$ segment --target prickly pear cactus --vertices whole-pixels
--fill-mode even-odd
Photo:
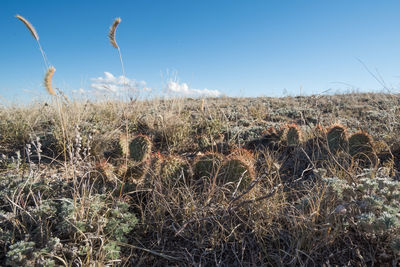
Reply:
[[[159,152],[155,152],[154,154],[153,152],[150,162],[150,167],[148,171],[148,173],[149,179],[153,179],[155,176],[159,176],[160,175],[162,163],[163,163],[165,159],[163,155]]]
[[[146,161],[141,163],[137,163],[133,161],[127,161],[126,165],[125,163],[124,163],[119,166],[118,171],[119,176],[126,179],[129,183],[138,184],[142,183],[144,180],[146,174],[149,167],[149,160]]]
[[[302,140],[302,132],[300,128],[297,124],[290,124],[285,127],[283,135],[283,141],[287,143],[288,146],[297,146],[301,144]]]
[[[255,179],[254,162],[254,157],[251,152],[243,149],[239,149],[231,153],[224,162],[219,173],[218,182],[221,184],[232,183],[237,186],[240,191],[248,187],[251,181]]]
[[[329,129],[327,133],[327,137],[328,145],[329,148],[332,153],[336,153],[339,151],[346,151],[348,146],[347,130],[346,129],[343,125],[339,124],[333,124]]]
[[[349,153],[353,158],[354,159],[359,161],[359,164],[363,162],[363,165],[368,165],[374,164],[377,162],[377,158],[374,152],[373,146],[373,142],[372,137],[366,132],[362,131],[354,133],[350,136],[349,141]]]
[[[123,181],[127,181],[135,184],[142,183],[145,175],[149,167],[150,163],[150,156],[152,148],[152,142],[147,136],[143,135],[138,135],[134,138],[130,138],[125,134],[121,134],[119,141],[119,146],[120,152],[124,157],[123,159],[119,158],[114,160],[114,165],[117,166],[115,173],[121,178],[123,178]]]
[[[96,170],[102,177],[104,179],[108,181],[110,181],[114,180],[115,176],[114,171],[114,166],[110,163],[105,160],[103,160],[96,164]]]
[[[143,135],[138,135],[131,140],[129,144],[129,159],[134,161],[138,163],[141,163],[149,159],[152,147],[152,143],[150,139],[147,136]]]
[[[162,183],[160,183],[160,175],[162,163],[164,162],[165,158],[160,152],[156,152],[151,154],[151,156],[148,161],[145,162],[149,165],[147,165],[145,170],[144,177],[143,177],[138,185],[140,185],[141,189],[151,189],[155,188],[156,184],[157,184],[162,187]]]
[[[375,142],[374,141],[373,147],[376,154],[382,164],[386,166],[393,166],[394,162],[394,156],[390,147],[384,140],[380,140]]]
[[[181,157],[177,156],[167,156],[161,164],[160,177],[165,184],[170,185],[177,185],[182,184],[186,181],[190,181],[191,176],[192,172],[191,167],[187,161]]]
[[[213,152],[209,152],[203,155],[199,155],[195,160],[193,164],[193,168],[194,176],[197,178],[195,179],[211,178],[215,176],[220,168],[222,164],[223,160],[223,155],[218,153]]]
[[[350,136],[349,141],[349,154],[353,156],[355,156],[359,154],[369,154],[373,152],[373,148],[372,145],[373,141],[371,136],[367,133],[362,131],[354,133]]]

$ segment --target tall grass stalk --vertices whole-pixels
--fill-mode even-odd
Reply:
[[[26,19],[23,17],[17,14],[16,17],[18,19],[22,22],[24,23],[24,24],[31,33],[37,43],[43,58],[45,65],[46,69],[49,69],[49,66],[46,55],[45,54],[39,41],[39,36],[36,31],[32,24]]]
[[[122,71],[124,79],[126,78],[125,75],[125,71],[122,57],[121,50],[119,46],[116,41],[116,30],[118,26],[121,22],[121,18],[119,17],[115,19],[111,27],[110,28],[108,36],[110,42],[112,46],[118,50]],[[125,86],[125,79],[123,85]]]
[[[44,82],[44,86],[49,94],[55,97],[55,99],[60,120],[63,138],[63,150],[64,158],[65,168],[67,168],[66,159],[67,159],[66,148],[67,150],[66,141],[67,137],[66,136],[66,123],[64,113],[62,109],[62,106],[58,97],[57,96],[56,92],[52,86],[52,78],[56,69],[52,66],[51,65],[45,75]]]
[[[47,91],[51,96],[55,97],[55,101],[56,103],[59,116],[62,130],[63,138],[63,144],[64,162],[66,170],[67,168],[67,159],[66,148],[67,150],[66,141],[67,137],[66,136],[66,124],[65,117],[62,106],[59,99],[57,94],[52,85],[52,79],[56,69],[52,66],[49,66],[47,58],[45,53],[39,41],[39,36],[36,30],[32,24],[26,19],[20,15],[16,15],[16,18],[23,22],[32,35],[36,41],[38,45],[43,58],[44,63],[46,67],[46,72],[44,76],[44,86]]]
[[[125,70],[123,62],[121,50],[119,46],[116,41],[116,30],[118,26],[121,22],[121,18],[119,17],[114,20],[114,21],[110,28],[108,36],[110,42],[112,46],[118,50],[121,66],[123,78],[123,88],[126,95],[126,79]],[[125,107],[123,111],[123,117],[125,121],[125,134],[127,138],[129,137],[128,122]],[[125,181],[126,177],[123,177],[124,181],[124,182],[121,187],[120,192],[120,196],[122,196],[123,188],[124,183],[125,185]],[[128,158],[126,154],[125,156],[125,166],[127,166],[128,162]]]

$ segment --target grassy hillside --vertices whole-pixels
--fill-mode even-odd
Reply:
[[[375,265],[397,266],[400,262],[400,104],[400,96],[385,94],[348,94],[344,95],[273,98],[251,98],[181,99],[121,102],[115,101],[92,102],[72,101],[56,96],[51,103],[35,103],[24,106],[0,106],[0,265],[21,266],[89,266],[115,265],[162,266],[302,265],[313,266],[348,265],[352,266]]]

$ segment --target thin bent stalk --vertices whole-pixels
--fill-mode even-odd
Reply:
[[[16,18],[20,20],[20,21],[24,23],[24,24],[31,33],[34,38],[36,41],[38,45],[44,61],[47,70],[49,67],[49,66],[46,55],[45,54],[39,41],[39,37],[35,29],[31,23],[26,19],[23,17],[19,15],[16,15]]]
[[[123,84],[123,88],[126,93],[125,88],[126,83],[125,79],[126,79],[124,66],[122,56],[121,50],[116,41],[115,34],[116,36],[116,30],[121,21],[121,18],[117,17],[114,21],[111,27],[108,35],[111,45],[118,50],[122,71],[124,81]],[[125,134],[127,137],[129,136],[128,125],[127,117],[125,107],[124,109],[123,116],[125,120]],[[123,187],[125,183],[126,177],[123,177],[123,182],[120,191],[120,198],[122,195],[123,191]],[[125,168],[127,165],[128,161],[128,157],[126,154],[125,156]]]

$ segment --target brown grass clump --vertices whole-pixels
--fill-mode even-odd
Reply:
[[[116,42],[115,36],[116,30],[118,26],[121,21],[121,18],[119,17],[115,19],[111,27],[108,35],[110,42],[114,48],[120,49],[117,43]]]
[[[56,69],[52,66],[50,66],[45,75],[44,81],[44,85],[47,91],[50,95],[56,96],[56,92],[53,90],[52,85],[52,78]]]
[[[353,107],[346,96],[322,97],[318,106],[311,97],[300,100],[264,98],[257,99],[207,98],[206,114],[199,110],[201,99],[138,100],[134,103],[121,101],[74,101],[64,105],[57,96],[50,103],[16,107],[0,106],[0,233],[0,266],[96,265],[101,266],[215,266],[347,266],[399,266],[400,227],[398,223],[400,142],[398,111],[390,111],[400,99],[396,94],[379,105],[367,105],[369,117],[353,119]],[[324,127],[316,126],[315,130],[304,124],[303,143],[290,148],[280,141],[285,126],[274,121],[260,120],[249,113],[242,112],[246,106],[270,104],[271,114],[281,106],[300,105],[294,108],[329,110],[332,104],[347,103],[338,112],[348,111],[350,117],[334,115],[329,111],[310,117],[326,125],[337,117],[346,122],[350,131],[365,123],[371,136],[364,136],[351,146],[341,146],[341,139],[347,130],[337,126],[329,139]],[[151,136],[152,147],[143,159],[134,162],[129,156],[129,136]],[[350,148],[370,148],[371,142],[373,151],[379,158],[376,164],[368,164],[367,158],[352,158]],[[196,136],[206,137],[211,142],[207,150],[195,145]],[[330,153],[327,140],[338,143],[338,153]],[[236,149],[228,153],[230,148],[246,147],[256,137],[254,150]],[[50,88],[54,70],[49,69],[46,79]],[[226,145],[220,155],[216,144]],[[391,113],[393,120],[390,124],[384,116]],[[238,138],[232,137],[236,132],[245,133]],[[355,134],[345,142],[357,141]],[[262,134],[262,130],[275,126]],[[365,151],[353,150],[364,155]],[[379,140],[373,143],[372,136]]]
[[[25,25],[31,33],[32,35],[36,40],[37,41],[39,41],[39,37],[35,29],[31,23],[23,17],[19,15],[16,15],[16,19],[17,18],[25,24]]]

